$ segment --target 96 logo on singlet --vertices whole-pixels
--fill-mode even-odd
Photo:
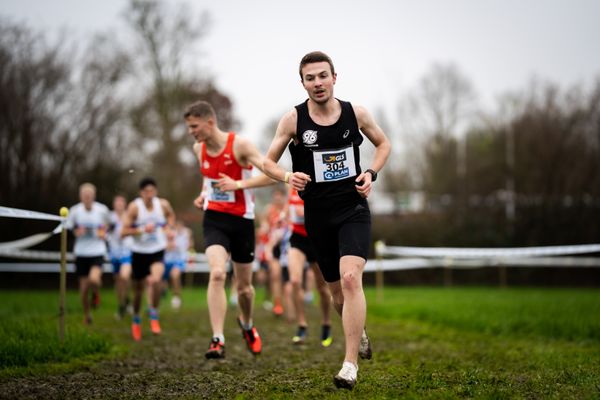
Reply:
[[[356,175],[356,169],[353,148],[351,146],[340,150],[318,151],[313,152],[313,157],[316,181],[319,182],[330,182],[348,178]]]
[[[317,131],[313,130],[307,130],[303,132],[302,136],[302,140],[304,144],[308,147],[316,147],[319,146],[315,144],[317,140],[318,136],[317,135]]]

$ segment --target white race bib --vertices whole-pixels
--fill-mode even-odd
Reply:
[[[313,158],[316,182],[330,182],[344,179],[356,176],[356,171],[353,147],[350,146],[343,149],[319,151],[313,151]]]
[[[218,180],[208,178],[204,178],[206,183],[204,184],[207,195],[208,200],[214,202],[218,202],[235,203],[235,191],[221,191],[217,186]]]

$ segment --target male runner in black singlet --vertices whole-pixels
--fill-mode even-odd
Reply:
[[[334,378],[335,386],[350,389],[356,384],[358,355],[365,359],[371,357],[370,343],[364,329],[366,314],[366,303],[362,286],[362,275],[366,262],[370,243],[371,219],[367,199],[379,170],[384,166],[391,149],[389,140],[365,108],[336,99],[333,94],[336,75],[331,58],[322,52],[311,52],[302,58],[299,70],[302,82],[309,98],[284,115],[280,121],[265,160],[264,171],[271,177],[288,183],[297,190],[305,203],[305,224],[308,235],[315,248],[319,265],[331,291],[335,309],[342,317],[345,339],[345,359],[341,370]],[[359,147],[363,140],[363,133],[376,147],[371,167],[365,170],[361,170]],[[286,171],[276,163],[288,146],[293,162],[293,171]]]

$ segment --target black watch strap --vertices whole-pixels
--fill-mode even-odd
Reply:
[[[364,172],[369,172],[372,176],[372,177],[371,181],[374,182],[377,180],[377,172],[375,172],[375,171],[371,169],[368,169]]]

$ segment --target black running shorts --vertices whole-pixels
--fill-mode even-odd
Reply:
[[[148,253],[150,254],[132,252],[132,280],[141,280],[147,277],[150,273],[150,268],[152,264],[160,262],[160,263],[164,263],[164,250],[154,253]]]
[[[85,257],[77,256],[75,262],[75,272],[78,277],[84,277],[89,275],[89,272],[92,267],[96,266],[102,269],[104,262],[104,256],[99,256]]]
[[[290,238],[290,247],[295,248],[299,250],[304,253],[308,262],[312,263],[317,261],[316,253],[312,244],[308,236],[304,236],[294,232]]]
[[[367,260],[371,238],[371,219],[369,207],[366,199],[361,198],[351,202],[318,204],[314,208],[305,203],[305,227],[316,252],[318,263],[326,282],[334,282],[340,280],[340,257],[349,255],[361,257]]]
[[[204,214],[203,224],[204,242],[205,249],[212,245],[222,245],[231,255],[232,261],[239,263],[251,263],[254,261],[255,241],[255,229],[253,220],[217,211],[207,210]]]

